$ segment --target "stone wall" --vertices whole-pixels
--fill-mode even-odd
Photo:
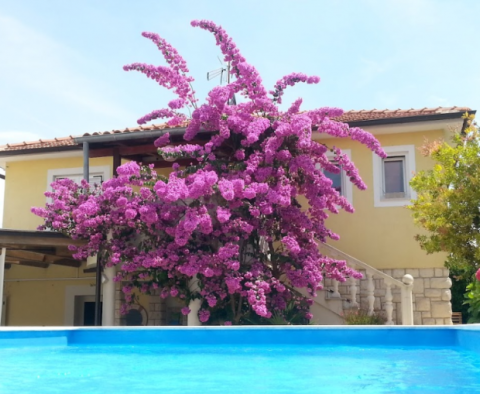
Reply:
[[[148,305],[142,305],[146,310],[148,318],[148,326],[182,325],[186,325],[186,318],[180,314],[180,310],[183,304],[180,300],[170,297],[166,299],[160,297],[159,290],[156,290],[152,295],[148,296]],[[124,301],[124,296],[121,290],[120,284],[117,284],[115,296],[115,326],[121,326],[126,324],[120,312],[121,305]]]
[[[400,281],[405,274],[410,274],[414,277],[413,296],[414,325],[452,325],[451,314],[452,314],[451,303],[451,281],[448,269],[444,268],[422,268],[420,269],[390,269],[380,270],[387,274]],[[375,298],[374,309],[377,311],[384,311],[386,288],[383,279],[374,279],[375,291]],[[401,290],[396,287],[392,287],[393,304],[394,308],[393,313],[393,320],[395,324],[402,325],[401,310]],[[357,289],[357,301],[362,309],[368,310],[367,291],[367,283],[365,272],[360,270],[364,274],[364,278],[360,282],[360,289]],[[339,292],[344,300],[344,308],[349,308],[351,304],[348,300],[351,298],[348,282],[339,285]],[[331,282],[326,281],[326,289],[331,288]]]
[[[423,268],[421,269],[392,269],[380,270],[400,281],[405,274],[409,274],[414,277],[413,296],[414,325],[452,325],[451,314],[451,280],[448,276],[448,268]],[[172,313],[178,313],[182,305],[174,298],[162,299],[158,294],[154,294],[149,297],[149,305],[144,305],[148,313],[148,326],[170,325]],[[383,279],[374,279],[375,289],[375,297],[374,310],[379,311],[384,311],[386,288]],[[395,324],[401,325],[401,292],[399,288],[392,286],[393,306],[393,320]],[[357,301],[362,309],[368,310],[367,293],[367,283],[365,272],[359,271],[364,274],[364,279],[360,280],[359,287],[357,281]],[[120,308],[124,299],[120,284],[117,283],[115,297],[115,325],[124,325],[120,312]],[[350,290],[347,282],[339,285],[339,292],[343,300],[345,309],[350,307]],[[332,282],[327,279],[325,283],[325,289],[332,289]],[[184,317],[180,324],[187,324]]]
[[[120,326],[122,322],[122,316],[120,312],[120,310],[121,306],[124,301],[124,296],[121,290],[121,284],[117,282],[115,286],[115,317],[114,315],[115,320],[114,325],[116,326]]]

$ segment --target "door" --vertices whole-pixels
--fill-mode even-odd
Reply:
[[[74,311],[74,326],[94,326],[95,320],[95,297],[90,295],[88,296],[75,296]],[[101,323],[102,302],[100,304],[100,321]]]

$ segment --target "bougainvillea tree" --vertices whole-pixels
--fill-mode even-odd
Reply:
[[[88,240],[87,246],[73,248],[76,258],[83,259],[100,251],[106,258],[106,266],[118,266],[117,280],[128,284],[123,287],[127,302],[131,301],[134,287],[146,293],[158,288],[162,297],[173,296],[185,300],[184,315],[189,313],[189,301],[201,298],[202,306],[198,313],[201,322],[217,322],[239,324],[275,318],[305,322],[313,316],[307,310],[326,276],[339,281],[362,275],[347,267],[345,262],[328,258],[319,252],[318,244],[339,237],[325,226],[328,213],[338,213],[340,209],[353,212],[351,204],[333,188],[324,171],[339,173],[339,166],[359,189],[366,188],[355,166],[339,148],[311,140],[313,132],[359,141],[380,156],[385,156],[377,140],[369,133],[334,120],[343,113],[338,107],[300,111],[302,100],[298,98],[286,112],[279,109],[286,88],[300,82],[316,85],[318,77],[294,73],[279,79],[271,92],[266,90],[256,69],[245,60],[232,40],[222,28],[209,21],[193,21],[192,25],[211,32],[231,68],[233,82],[212,89],[203,105],[197,103],[185,61],[172,46],[156,34],[142,33],[159,48],[167,63],[166,67],[135,63],[124,67],[126,71],[137,70],[174,92],[179,97],[169,102],[167,108],[156,110],[138,120],[139,125],[162,117],[170,126],[187,125],[183,136],[185,143],[172,145],[168,131],[155,142],[160,155],[167,160],[189,159],[192,163],[184,168],[175,163],[168,178],[156,174],[153,168],[132,161],[117,168],[118,176],[93,189],[85,182],[79,185],[67,179],[57,181],[46,195],[52,200],[45,208],[34,208],[33,212],[46,220],[42,227],[62,232],[72,237]],[[195,143],[198,132],[209,133],[210,137],[206,143]],[[180,111],[187,106],[193,107],[190,120]],[[234,95],[244,95],[237,105]]]

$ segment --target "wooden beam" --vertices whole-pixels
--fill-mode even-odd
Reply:
[[[8,263],[13,264],[14,264],[18,266],[27,266],[39,268],[48,268],[49,264],[40,262],[30,261],[11,261]]]
[[[55,248],[49,247],[34,246],[28,245],[11,244],[10,246],[7,246],[8,249],[13,250],[26,250],[43,253],[44,252],[48,253],[51,252],[55,252]]]
[[[108,157],[113,156],[113,148],[103,148],[101,149],[90,149],[89,156],[91,158]]]
[[[105,157],[111,156],[114,157],[116,152],[121,156],[125,156],[138,154],[151,153],[156,153],[157,149],[154,145],[152,140],[152,143],[144,145],[122,146],[117,146],[109,148],[91,149],[89,156],[90,158]]]
[[[47,254],[40,253],[31,251],[9,250],[7,252],[6,261],[13,263],[20,263],[18,264],[27,263],[52,264],[65,266],[77,268],[81,266],[82,261],[76,260],[72,258]]]
[[[24,250],[7,250],[7,257],[21,260],[25,260],[42,262],[54,264],[66,265],[74,267],[78,267],[81,265],[81,261],[76,260],[72,258],[67,257],[49,253],[41,253],[32,251]]]
[[[153,162],[154,166],[154,168],[171,168],[174,162],[166,161],[160,160],[162,161],[157,161]],[[199,163],[194,159],[183,159],[181,160],[177,160],[176,162],[182,167],[186,167],[190,165],[190,163],[195,163],[193,164]],[[153,163],[148,163],[151,164]]]
[[[4,247],[8,249],[27,249],[33,246],[39,246],[54,247],[58,246],[79,245],[83,245],[87,242],[83,240],[74,240],[67,237],[62,237],[34,236],[34,237],[26,235],[21,234],[17,235],[7,235],[0,232],[0,247]]]
[[[94,267],[92,267],[84,269],[83,270],[84,273],[95,273],[96,271],[96,266]]]
[[[29,260],[9,258],[5,260],[10,264],[25,265],[35,264],[41,267],[47,267],[50,265],[55,265],[66,266],[75,268],[79,268],[82,264],[82,261],[75,260],[71,259],[62,259],[54,262],[50,262],[50,263],[42,261],[36,260]]]
[[[49,264],[45,263],[35,262],[31,261],[23,261],[18,265],[24,266],[28,266],[32,267],[41,268],[45,269],[48,268]]]
[[[73,259],[61,259],[51,263],[51,264],[71,267],[78,268],[82,265],[82,261],[77,260]]]
[[[116,150],[121,157],[140,154],[150,154],[152,153],[157,154],[157,149],[154,145],[153,139],[152,142],[147,144],[137,145],[120,144],[119,142],[116,142],[116,145],[112,147],[100,148],[99,149],[91,148],[89,154],[89,158],[108,157],[114,157]],[[210,135],[205,136],[206,140],[201,138],[197,138],[201,135],[197,135],[196,139],[189,142],[191,144],[198,144],[203,145],[210,137]],[[185,143],[185,141],[183,141],[172,142],[169,144],[174,146]]]

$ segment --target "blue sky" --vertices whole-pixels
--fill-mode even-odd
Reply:
[[[480,109],[480,58],[476,48],[479,35],[474,16],[480,14],[480,1],[456,0],[335,0],[192,1],[188,0],[164,1],[160,0],[114,1],[1,0],[0,9],[0,144],[73,135],[133,126],[138,118],[155,109],[162,108],[173,95],[138,73],[126,73],[121,69],[124,64],[135,62],[164,64],[161,55],[151,43],[140,35],[142,31],[155,31],[174,45],[188,62],[200,102],[215,83],[206,81],[206,73],[219,67],[219,52],[210,33],[190,27],[191,19],[210,19],[222,25],[234,39],[246,59],[259,70],[268,89],[281,77],[293,71],[321,76],[321,84],[295,87],[285,94],[285,106],[299,96],[304,97],[304,109],[328,105],[351,109],[415,108],[457,105]]]

